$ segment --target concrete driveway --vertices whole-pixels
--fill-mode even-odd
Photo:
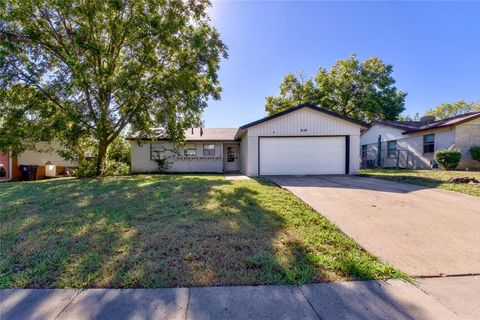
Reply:
[[[378,179],[352,176],[277,176],[268,178],[280,186],[289,190],[335,224],[345,233],[381,260],[388,263],[412,276],[426,276],[480,274],[480,198],[446,190],[432,189]]]

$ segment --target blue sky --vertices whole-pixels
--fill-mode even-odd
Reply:
[[[229,49],[229,59],[222,61],[219,75],[223,91],[221,100],[210,102],[202,117],[207,127],[236,127],[265,116],[264,102],[266,96],[279,94],[278,87],[284,75],[289,72],[302,72],[307,76],[314,75],[320,66],[329,67],[338,59],[344,59],[355,52],[362,60],[372,56],[378,56],[385,62],[394,65],[394,75],[398,88],[408,93],[406,100],[406,114],[422,113],[427,109],[441,103],[463,99],[469,101],[480,101],[480,2],[302,2],[294,1],[284,2],[260,1],[214,1],[210,13],[212,23],[218,30]]]

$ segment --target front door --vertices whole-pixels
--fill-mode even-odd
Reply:
[[[224,145],[224,171],[227,172],[239,171],[238,165],[239,161],[238,156],[238,145],[232,144],[228,144]]]

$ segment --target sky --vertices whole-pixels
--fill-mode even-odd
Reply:
[[[220,101],[210,101],[202,116],[206,127],[237,127],[266,116],[265,107],[265,97],[279,94],[279,86],[285,74],[302,72],[306,77],[315,75],[319,67],[330,68],[336,60],[345,59],[354,52],[362,60],[376,55],[386,63],[393,65],[393,76],[399,89],[408,93],[405,104],[406,114],[423,113],[428,109],[441,103],[459,100],[480,101],[480,2],[381,2],[265,1],[214,1],[209,11],[212,25],[216,27],[228,49],[229,58],[222,61],[219,73],[220,82],[223,89]]]

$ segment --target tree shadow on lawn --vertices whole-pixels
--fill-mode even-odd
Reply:
[[[364,173],[366,174],[360,174],[359,176],[375,178],[383,179],[392,181],[409,183],[417,185],[426,187],[435,188],[439,187],[441,185],[449,182],[444,180],[425,177],[420,177],[405,175],[401,175],[395,174],[395,176],[385,175],[379,175]]]
[[[480,187],[479,185],[464,183],[456,183],[450,182],[444,178],[421,177],[408,175],[398,175],[398,173],[394,173],[394,175],[384,174],[379,175],[375,174],[364,173],[359,176],[381,179],[396,182],[405,183],[422,187],[423,188],[436,188],[445,189],[458,192],[469,194],[475,196],[480,196]]]
[[[351,240],[335,249],[340,233],[330,223],[310,209],[297,198],[263,180],[228,181],[218,176],[171,175],[142,175],[136,176],[82,180],[72,179],[14,185],[1,191],[0,237],[3,245],[0,249],[0,288],[37,288],[137,288],[226,285],[286,284],[321,282],[339,279],[369,279],[382,275],[381,265],[370,256],[360,251]],[[310,231],[318,233],[318,243],[312,238],[306,240],[301,237]],[[373,269],[363,265],[370,262],[381,269]],[[385,274],[395,274],[385,266]]]

